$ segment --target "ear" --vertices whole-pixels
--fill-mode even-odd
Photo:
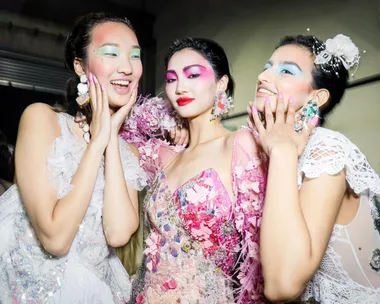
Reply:
[[[226,75],[225,74],[222,78],[217,81],[217,92],[225,92],[227,89],[228,84],[229,80],[228,76]]]
[[[329,102],[330,98],[330,94],[328,90],[326,89],[317,89],[319,90],[315,90],[312,95],[313,95],[312,99],[315,100],[319,107],[320,108],[321,108]]]
[[[73,63],[74,69],[76,74],[80,77],[80,76],[85,74],[82,62],[82,60],[76,57],[75,58]]]

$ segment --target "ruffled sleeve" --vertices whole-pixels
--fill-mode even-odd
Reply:
[[[237,292],[238,296],[237,303],[262,303],[263,295],[263,278],[260,261],[259,252],[259,244],[260,228],[265,194],[267,170],[267,159],[264,152],[259,150],[256,136],[248,129],[241,129],[236,136],[234,146],[232,167],[233,181],[233,186],[236,199],[235,208],[235,224],[237,229],[241,235],[241,256],[238,261],[237,270],[240,286]]]
[[[304,177],[311,178],[316,178],[325,173],[331,175],[337,174],[341,171],[345,169],[346,179],[350,187],[357,195],[369,189],[370,197],[370,201],[374,201],[373,197],[380,194],[380,179],[370,165],[365,156],[356,145],[355,145],[343,135],[338,132],[323,128],[317,128],[310,138],[304,152],[299,159],[298,184],[301,188]],[[371,208],[377,214],[374,204]]]
[[[140,191],[147,185],[147,181],[148,177],[147,173],[140,167],[138,158],[132,151],[127,143],[121,138],[119,138],[119,146],[121,158],[124,174],[125,179],[128,185],[132,188]]]
[[[64,113],[57,113],[59,123],[61,130],[61,136],[56,138],[51,148],[47,158],[47,165],[49,176],[49,181],[51,186],[57,193],[57,198],[60,199],[67,195],[74,187],[71,183],[72,178],[76,171],[84,151],[85,147],[79,140],[70,133],[71,128],[74,120],[68,115]]]

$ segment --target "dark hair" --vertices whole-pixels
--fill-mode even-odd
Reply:
[[[325,118],[336,106],[341,101],[348,83],[349,74],[347,70],[341,62],[337,60],[337,64],[332,71],[332,68],[328,63],[323,65],[315,65],[312,74],[313,80],[312,85],[313,89],[321,89],[323,88],[328,90],[330,94],[330,100],[321,108],[320,115],[320,124],[323,125]],[[287,36],[282,39],[276,49],[282,46],[289,45],[297,45],[306,49],[314,56],[313,46],[317,45],[323,45],[323,42],[313,36],[297,35],[299,36]]]
[[[7,180],[11,182],[13,181],[14,170],[14,166],[13,155],[11,151],[10,150],[8,142],[5,135],[0,131],[0,178],[3,179]]]
[[[134,30],[132,24],[128,19],[116,16],[112,14],[104,13],[91,13],[81,17],[77,22],[73,30],[67,37],[65,45],[65,67],[76,75],[67,81],[66,98],[66,105],[63,110],[68,113],[74,116],[80,109],[76,101],[77,95],[77,86],[81,79],[75,74],[74,63],[75,58],[81,59],[84,64],[87,60],[87,49],[91,42],[92,36],[92,32],[95,26],[108,22],[122,23],[129,27],[133,32]],[[92,118],[91,111],[91,106],[88,105],[81,109],[82,112],[86,117],[89,124]]]
[[[194,38],[188,37],[183,39],[174,41],[171,46],[165,58],[165,67],[168,68],[168,63],[171,57],[177,52],[181,50],[186,48],[191,49],[199,53],[208,60],[214,71],[217,80],[220,80],[224,75],[228,76],[229,81],[228,82],[226,93],[227,95],[232,97],[234,93],[234,81],[230,72],[228,59],[226,54],[223,48],[219,44],[212,40],[203,38]]]

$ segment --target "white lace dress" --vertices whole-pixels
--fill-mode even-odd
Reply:
[[[0,304],[15,303],[60,303],[64,304],[81,303],[93,304],[98,303],[124,303],[129,300],[131,288],[129,277],[113,250],[107,245],[102,226],[102,213],[104,185],[104,162],[102,161],[97,178],[95,187],[90,204],[73,242],[69,253],[65,256],[59,257],[53,256],[44,251],[35,235],[26,213],[16,185],[12,187],[0,197]],[[58,198],[65,196],[73,187],[70,182],[75,173],[86,147],[85,143],[72,132],[73,117],[63,113],[58,113],[58,118],[61,129],[61,136],[54,141],[47,161],[52,185],[57,191]],[[146,184],[146,173],[139,167],[138,160],[124,141],[120,139],[119,143],[125,178],[129,186],[141,191]]]
[[[375,196],[380,194],[380,178],[370,166],[365,157],[356,146],[340,133],[322,128],[317,128],[315,132],[311,137],[305,150],[299,161],[299,187],[302,187],[303,177],[316,178],[325,173],[333,175],[345,170],[347,183],[356,194],[360,195],[360,206],[354,219],[347,225],[335,225],[325,255],[319,268],[305,290],[301,298],[303,300],[314,298],[317,302],[325,304],[329,303],[360,304],[380,304],[380,248],[379,233],[375,225],[379,220],[379,213],[376,207]]]

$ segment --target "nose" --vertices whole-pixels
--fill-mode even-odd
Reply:
[[[186,81],[184,80],[180,77],[177,79],[176,88],[176,92],[175,90],[176,95],[181,95],[187,92],[188,92],[188,88],[186,84]]]
[[[131,63],[130,58],[121,58],[117,69],[118,73],[122,73],[126,75],[131,75],[133,72],[132,64]]]
[[[273,67],[265,69],[263,72],[261,72],[258,77],[259,82],[264,83],[272,82],[273,80]]]

